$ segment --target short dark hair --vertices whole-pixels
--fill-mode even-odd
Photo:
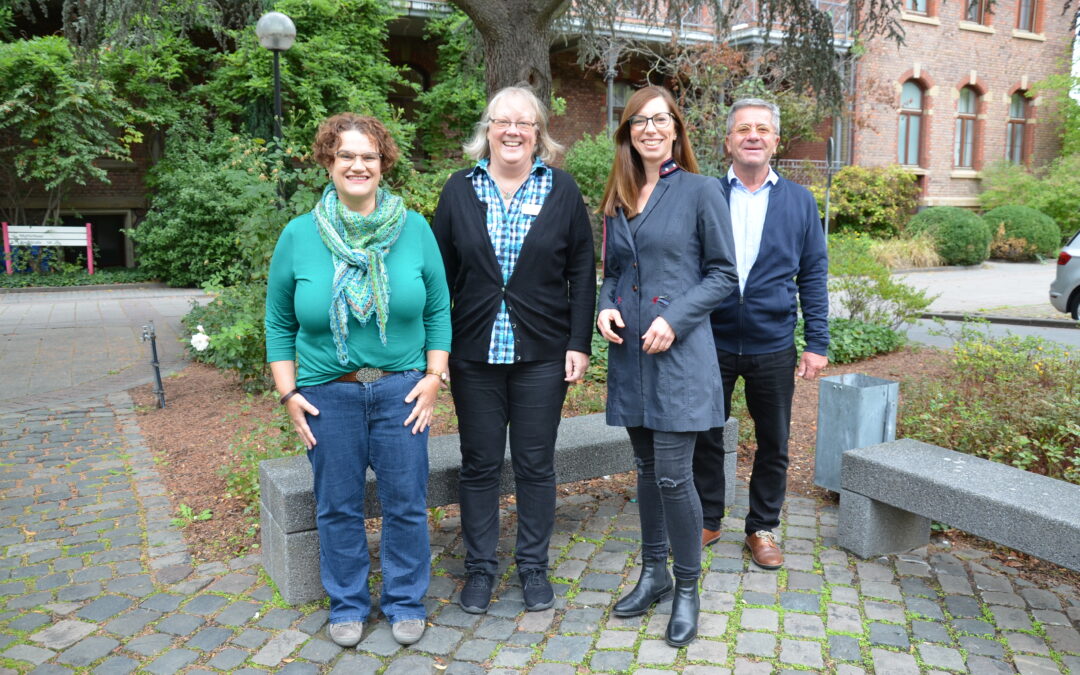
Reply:
[[[341,143],[340,135],[345,131],[354,130],[367,135],[373,142],[382,156],[380,170],[384,173],[390,172],[400,157],[400,151],[387,129],[378,119],[349,112],[334,115],[326,119],[319,125],[312,148],[314,160],[328,170],[335,162],[335,154]]]

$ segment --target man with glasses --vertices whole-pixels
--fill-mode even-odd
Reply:
[[[721,186],[729,202],[740,292],[731,294],[712,314],[712,325],[724,390],[725,410],[729,410],[736,378],[743,377],[747,406],[754,423],[757,443],[750,483],[749,511],[745,519],[745,542],[755,563],[763,569],[780,569],[784,560],[772,530],[778,527],[786,489],[789,429],[795,376],[812,379],[827,365],[828,329],[827,253],[822,225],[813,196],[806,189],[779,176],[769,165],[779,143],[780,115],[777,105],[760,99],[741,99],[733,104],[728,116],[725,147],[733,162]],[[699,434],[694,457],[694,475],[703,510],[702,546],[719,541],[724,510],[723,427]],[[800,305],[804,317],[806,348],[797,360],[794,333]]]

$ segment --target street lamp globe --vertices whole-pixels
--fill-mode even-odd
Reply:
[[[262,47],[275,52],[287,51],[293,44],[296,36],[296,28],[289,16],[279,12],[269,12],[259,19],[256,26],[256,33]]]

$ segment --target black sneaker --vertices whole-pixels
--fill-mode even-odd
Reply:
[[[547,577],[546,571],[541,569],[530,569],[520,573],[524,603],[526,611],[541,611],[552,607],[554,603],[554,591]]]
[[[490,604],[493,584],[493,577],[486,573],[478,571],[469,572],[468,579],[459,596],[459,604],[465,612],[473,614],[481,614],[486,612]]]

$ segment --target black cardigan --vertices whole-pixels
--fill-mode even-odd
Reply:
[[[588,214],[577,185],[569,174],[553,167],[553,186],[524,241],[513,273],[504,288],[500,268],[487,231],[486,206],[476,195],[467,169],[454,173],[443,188],[434,218],[433,229],[441,250],[451,296],[452,357],[487,362],[492,328],[502,300],[506,301],[515,340],[515,361],[562,360],[567,349],[590,354],[596,283],[593,238]]]

